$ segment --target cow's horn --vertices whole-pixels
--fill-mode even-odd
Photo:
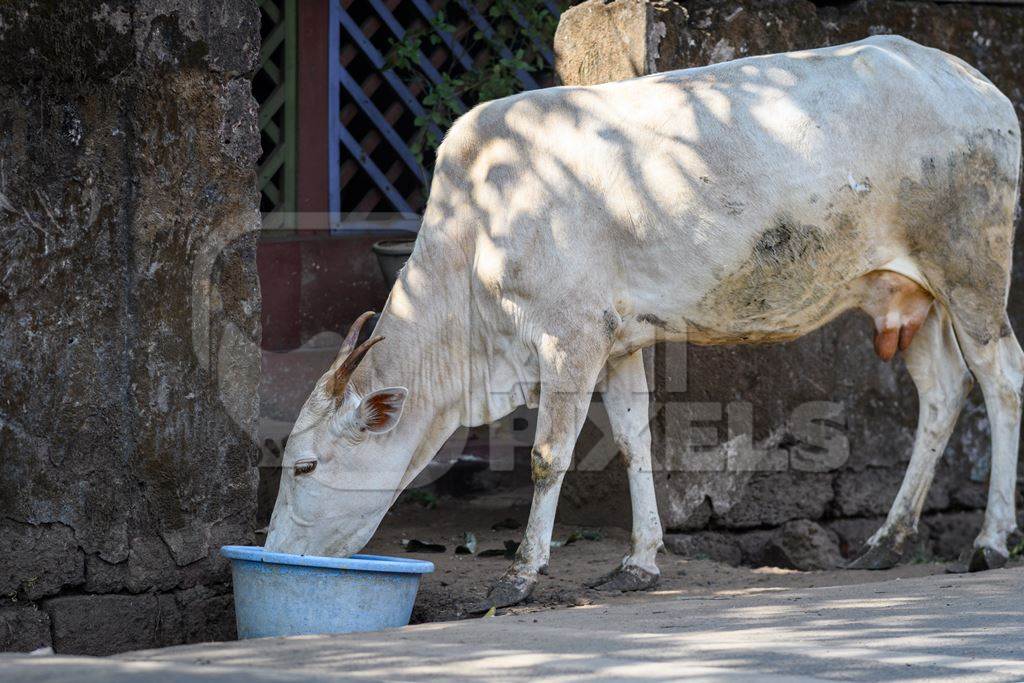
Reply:
[[[339,352],[339,357],[347,357],[355,347],[365,322],[374,315],[374,311],[366,311],[357,318],[352,324],[343,343]]]
[[[370,348],[379,342],[384,340],[384,336],[378,336],[367,340],[351,351],[337,368],[327,386],[328,393],[338,399],[342,398],[349,380],[352,374]]]

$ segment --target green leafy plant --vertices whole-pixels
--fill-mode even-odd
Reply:
[[[910,564],[927,564],[935,561],[935,558],[927,548],[923,546],[918,546],[909,560]]]
[[[420,489],[408,489],[400,495],[400,502],[414,503],[431,510],[436,509],[438,502],[437,496],[431,492]]]
[[[549,69],[539,46],[550,48],[559,19],[539,0],[449,0],[426,25],[407,31],[401,40],[392,40],[386,65],[415,91],[422,93],[419,99],[426,112],[415,119],[416,133],[409,148],[425,168],[432,162],[444,133],[464,111],[478,103],[514,94],[523,88],[517,73],[539,74]],[[440,76],[436,83],[422,67],[420,56],[430,54],[445,42],[443,36],[453,36],[474,59],[468,69],[451,53],[447,62],[436,68]],[[453,17],[463,12],[462,5],[472,2],[494,30],[490,36],[475,27],[467,32],[452,23]]]

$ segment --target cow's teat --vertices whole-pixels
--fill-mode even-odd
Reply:
[[[872,317],[875,325],[874,350],[883,361],[890,361],[898,350],[905,351],[910,345],[916,333],[927,318],[933,298],[924,288],[906,276],[890,271],[875,271],[864,276],[861,281],[864,286],[860,307]]]

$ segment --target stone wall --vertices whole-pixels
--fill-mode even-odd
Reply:
[[[255,231],[259,224],[255,164],[261,149],[250,79],[259,51],[259,15],[255,0],[73,0],[0,4],[0,597],[0,650],[22,650],[51,645],[59,652],[107,653],[132,648],[233,637],[228,567],[216,554],[219,544],[250,540],[255,501],[257,451],[251,438],[258,410],[260,298],[255,265]]]
[[[847,556],[881,523],[900,483],[909,457],[916,417],[916,392],[899,359],[885,365],[871,352],[871,321],[853,312],[816,333],[792,343],[764,347],[708,348],[659,345],[652,356],[656,415],[651,425],[657,462],[699,462],[688,471],[658,472],[659,501],[667,530],[686,534],[671,539],[674,546],[734,561],[762,562],[774,529],[794,519],[820,522]],[[559,74],[565,83],[585,84],[769,53],[839,44],[881,33],[896,33],[961,56],[991,78],[1020,108],[1024,99],[1024,7],[884,1],[817,4],[803,0],[708,0],[679,3],[666,0],[589,0],[565,12],[555,40]],[[927,501],[918,545],[910,552],[943,557],[953,555],[978,532],[988,476],[988,430],[980,394],[976,391],[965,409]],[[583,523],[628,521],[628,495],[620,467],[597,473],[572,472],[567,477],[561,512],[563,519]],[[816,401],[836,402],[840,409],[828,422],[848,439],[849,454],[836,463],[814,462],[822,455],[804,441],[796,427],[803,406]],[[779,471],[744,472],[729,468],[728,460],[751,434],[753,443],[771,452]],[[1014,262],[1015,289],[1011,292],[1010,313],[1019,333],[1024,327],[1024,297],[1021,292],[1021,258]],[[695,437],[716,445],[690,454]]]

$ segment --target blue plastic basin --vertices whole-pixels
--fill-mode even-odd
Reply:
[[[319,557],[270,552],[255,546],[223,546],[220,553],[231,560],[238,636],[242,638],[365,631],[371,631],[408,625],[421,576],[434,570],[433,564],[426,561],[367,555],[354,555],[348,558]]]

